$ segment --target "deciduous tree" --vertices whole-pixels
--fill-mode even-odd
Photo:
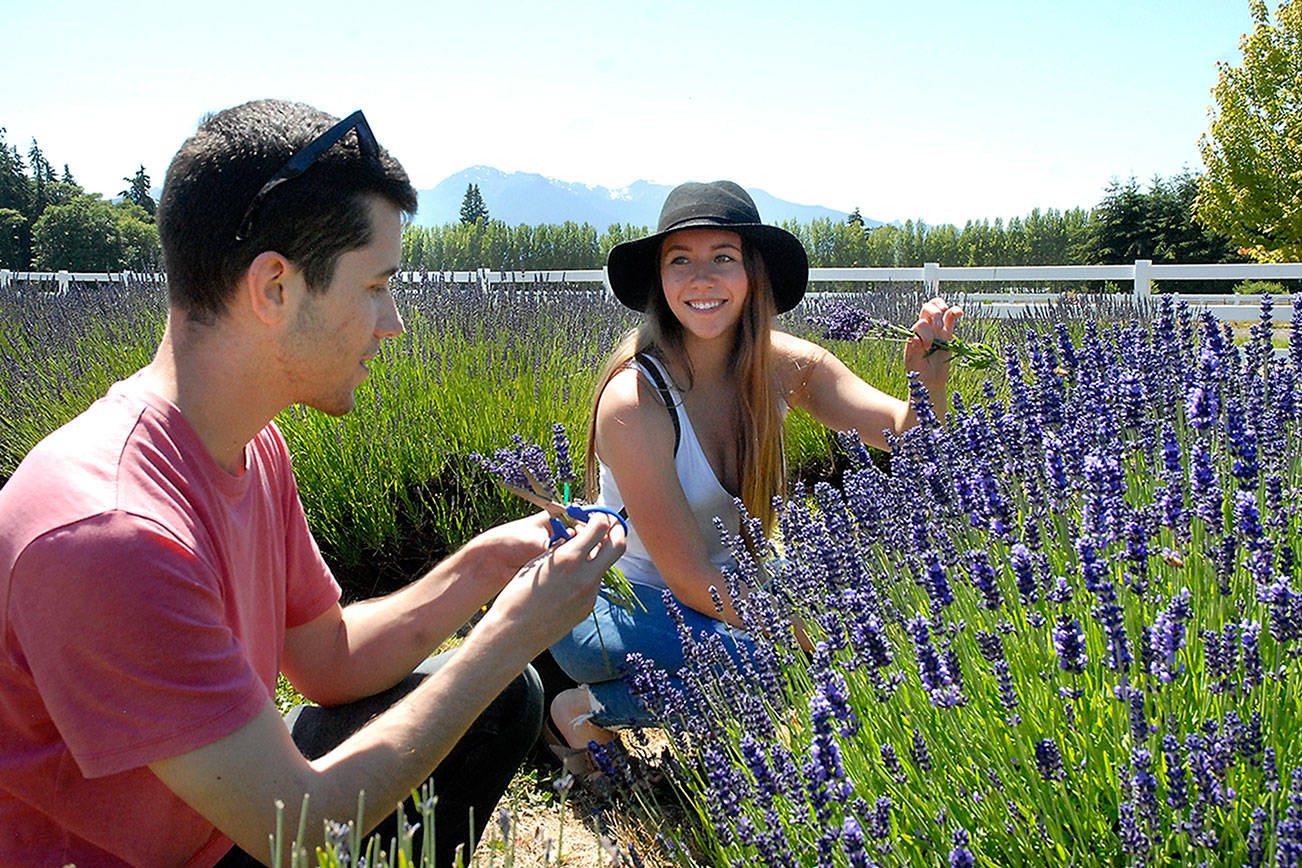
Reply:
[[[15,270],[25,269],[29,260],[27,245],[28,236],[26,219],[18,210],[10,208],[0,208],[0,268]]]
[[[38,270],[113,271],[122,267],[123,241],[118,215],[110,204],[92,196],[81,196],[64,205],[54,205],[46,209],[33,228],[33,242],[34,264]]]
[[[1212,91],[1214,102],[1209,130],[1200,140],[1201,155],[1207,170],[1200,180],[1195,212],[1204,225],[1228,237],[1234,244],[1259,261],[1294,261],[1302,259],[1302,0],[1281,1],[1272,24],[1264,0],[1250,0],[1254,29],[1239,41],[1243,57],[1241,64],[1218,63],[1218,81]]]

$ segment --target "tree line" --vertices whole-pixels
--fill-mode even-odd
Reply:
[[[105,201],[98,193],[88,193],[77,183],[66,163],[58,174],[34,138],[25,156],[5,139],[5,128],[0,127],[0,268],[19,270],[110,272],[125,269],[145,271],[157,268],[160,258],[160,247],[154,219],[155,202],[150,194],[150,179],[142,165],[134,176],[122,179],[127,185],[116,204]]]
[[[845,222],[822,218],[807,222],[787,221],[781,225],[802,240],[814,267],[915,267],[929,261],[951,266],[1082,264],[1114,264],[1149,258],[1156,262],[1213,262],[1244,261],[1227,239],[1196,224],[1193,209],[1199,183],[1188,171],[1168,180],[1156,176],[1144,190],[1134,178],[1110,183],[1098,205],[1091,209],[1036,209],[1024,217],[973,220],[960,227],[950,224],[934,226],[915,220],[869,228],[853,213]],[[403,237],[403,260],[407,269],[466,270],[482,267],[504,270],[599,268],[613,245],[648,233],[648,228],[616,223],[602,232],[588,223],[512,225],[485,217],[487,208],[477,200],[473,218],[437,227],[408,226]]]

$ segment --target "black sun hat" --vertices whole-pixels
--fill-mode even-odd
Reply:
[[[753,199],[741,186],[729,181],[717,181],[710,183],[688,182],[674,188],[668,195],[662,208],[656,233],[643,238],[618,244],[608,253],[607,277],[614,294],[624,305],[638,311],[645,310],[650,294],[659,291],[659,259],[662,242],[669,233],[692,228],[719,228],[738,233],[757,248],[766,265],[778,314],[793,309],[804,295],[808,279],[808,258],[801,242],[787,230],[762,223]]]

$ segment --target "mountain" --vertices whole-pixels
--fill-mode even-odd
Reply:
[[[617,189],[561,181],[533,173],[517,172],[507,173],[489,166],[474,166],[450,176],[431,189],[418,191],[419,209],[414,222],[423,226],[441,225],[458,221],[467,185],[477,184],[491,218],[511,224],[586,222],[601,230],[616,223],[655,227],[663,201],[672,187],[639,180]],[[802,205],[779,199],[762,190],[751,188],[751,192],[764,222],[777,224],[789,219],[805,222],[820,217],[844,221],[847,213],[815,205]],[[869,226],[881,225],[879,221],[865,219]]]

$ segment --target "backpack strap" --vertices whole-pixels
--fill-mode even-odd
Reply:
[[[635,358],[641,369],[650,378],[669,413],[674,429],[674,445],[673,454],[676,456],[681,437],[681,426],[675,402],[666,382],[658,367],[645,352],[639,352],[635,354]]]

